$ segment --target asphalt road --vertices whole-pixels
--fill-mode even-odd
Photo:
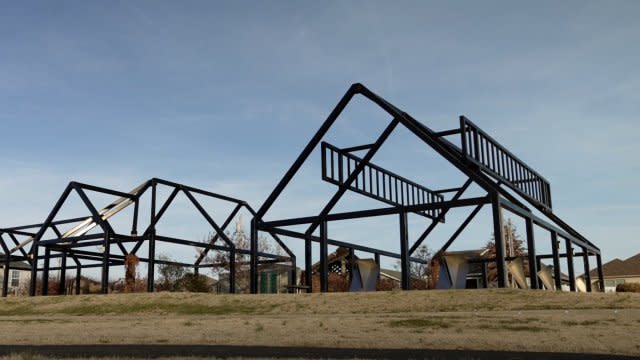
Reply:
[[[547,353],[528,353],[485,351],[393,349],[359,349],[337,348],[277,347],[194,345],[102,345],[41,345],[37,346],[21,345],[0,345],[0,356],[12,354],[36,354],[48,357],[82,358],[89,357],[126,357],[147,358],[170,357],[233,358],[299,358],[322,359],[418,359],[441,360],[497,360],[504,359],[517,360],[560,359],[593,360],[616,359],[640,359],[640,357],[585,354]]]

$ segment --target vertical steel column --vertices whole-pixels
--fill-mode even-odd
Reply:
[[[64,252],[61,252],[61,258],[60,273],[59,280],[58,295],[66,295],[66,277],[67,259],[67,255],[66,251],[62,251]]]
[[[77,268],[76,269],[75,290],[75,294],[78,295],[80,295],[81,291],[80,292],[81,280],[81,265],[77,264],[76,263]]]
[[[555,283],[556,290],[561,291],[562,289],[560,261],[559,252],[560,243],[557,238],[557,234],[555,231],[551,231],[551,244],[553,256],[554,279]]]
[[[488,274],[487,267],[487,262],[483,261],[481,270],[482,272],[482,283],[484,288],[488,288],[488,277],[487,272]],[[434,276],[434,274],[431,275]]]
[[[104,237],[104,248],[102,264],[101,288],[101,294],[108,294],[109,265],[110,245],[110,232],[106,230]]]
[[[320,224],[320,273],[320,292],[328,292],[328,244],[327,240],[328,236],[327,231],[327,222],[323,220]]]
[[[374,253],[374,258],[376,265],[377,263],[378,269],[378,274],[377,278],[380,279],[380,271],[381,267],[380,258],[380,254],[378,253]]]
[[[590,271],[589,258],[589,253],[587,248],[583,246],[582,251],[583,249],[583,254],[584,276],[584,280],[586,284],[586,288],[587,292],[591,292],[592,290]]]
[[[565,239],[567,260],[568,268],[568,273],[570,284],[570,291],[576,292],[576,284],[574,268],[573,255],[573,249],[571,241],[569,239]]]
[[[601,254],[597,252],[596,257],[597,267],[600,291],[605,293],[605,287],[604,276],[602,267]]]
[[[8,284],[10,268],[10,255],[9,251],[6,251],[4,265],[3,281],[2,284],[3,284],[2,291],[2,297],[7,297],[8,293]]]
[[[312,240],[308,235],[305,239],[305,284],[308,288],[307,292],[312,292]]]
[[[155,263],[155,240],[156,230],[155,226],[156,222],[156,192],[157,182],[153,178],[151,186],[151,206],[149,240],[148,257],[147,292],[154,292]]]
[[[39,250],[39,246],[35,244],[36,240],[34,240],[34,244],[31,250],[30,256],[32,256],[31,261],[31,273],[29,293],[30,296],[36,296],[37,275],[38,257]]]
[[[50,257],[50,248],[47,246],[45,246],[44,263],[43,268],[43,272],[41,286],[41,295],[45,296],[48,295],[48,283],[49,279]]]
[[[407,212],[399,213],[400,237],[400,245],[401,267],[401,286],[402,290],[410,290],[410,268],[409,259],[408,230],[408,223]]]
[[[353,278],[353,270],[355,258],[355,251],[353,248],[349,248],[349,281],[351,282]]]
[[[502,225],[502,217],[500,209],[500,199],[498,194],[494,194],[492,197],[492,210],[493,216],[494,238],[496,253],[496,263],[498,286],[500,288],[505,288],[508,282],[507,279],[507,275],[505,267],[505,248]]]
[[[131,236],[133,236],[133,237],[137,236],[137,225],[138,221],[139,205],[139,198],[135,198],[137,199],[134,202],[134,209],[132,223]]]
[[[258,294],[258,230],[257,225],[258,218],[254,216],[254,217],[251,221],[250,248],[250,293],[254,294]]]
[[[295,286],[297,283],[297,274],[296,270],[297,268],[296,261],[296,257],[294,256],[290,256],[290,260],[292,269],[291,269],[289,277],[289,286]]]
[[[235,248],[231,248],[229,252],[229,292],[233,294],[234,293],[236,293],[236,250]]]
[[[530,285],[531,289],[537,289],[539,288],[537,271],[539,267],[538,262],[539,260],[536,256],[535,241],[534,237],[533,222],[531,218],[525,218],[526,225],[527,241],[530,278]]]

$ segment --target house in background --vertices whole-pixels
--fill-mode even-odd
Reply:
[[[289,292],[289,282],[292,275],[292,268],[290,264],[276,263],[266,263],[258,265],[258,287],[260,293],[285,293]],[[248,285],[249,273],[248,269],[236,269],[236,290],[239,294],[248,292]],[[212,287],[214,292],[221,294],[229,293],[229,273],[218,274],[218,280],[212,279]],[[295,278],[299,278],[300,269],[296,267],[295,272]]]
[[[10,263],[9,269],[4,269],[5,265],[4,262],[0,263],[0,278],[3,279],[5,270],[9,272],[8,287],[8,295],[26,295],[29,286],[31,275],[31,266],[25,262],[14,261]],[[0,292],[4,283],[0,280]],[[0,253],[0,259],[4,259],[5,255]]]
[[[608,262],[603,265],[603,269],[605,286],[605,292],[616,292],[616,285],[627,283],[640,283],[640,253],[639,253],[625,260],[621,260],[617,258]],[[598,278],[597,269],[595,269],[590,271],[591,279],[596,279],[592,281],[593,286],[598,286]]]

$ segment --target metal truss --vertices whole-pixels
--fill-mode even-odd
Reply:
[[[602,292],[603,280],[600,249],[553,213],[550,185],[547,180],[464,116],[460,117],[459,128],[436,132],[360,84],[353,84],[306,146],[257,212],[252,223],[251,292],[257,293],[257,239],[259,230],[305,240],[305,283],[311,287],[311,243],[320,243],[320,291],[328,291],[327,245],[333,245],[374,254],[377,260],[382,255],[401,259],[402,289],[409,289],[409,261],[421,261],[411,256],[452,208],[473,207],[471,212],[439,251],[445,252],[485,204],[492,207],[494,237],[496,242],[496,257],[482,261],[497,263],[498,287],[505,287],[507,283],[506,261],[511,259],[506,257],[500,209],[506,209],[523,218],[526,224],[530,280],[531,288],[541,288],[537,275],[541,258],[553,258],[556,286],[560,288],[560,257],[567,257],[571,291],[576,290],[573,256],[583,256],[587,290],[592,291],[589,276],[589,258],[595,255]],[[382,145],[398,126],[403,126],[466,176],[467,180],[458,187],[434,190],[375,165],[371,161]],[[321,146],[322,179],[336,186],[337,190],[318,214],[304,217],[264,221],[274,203],[318,146]],[[375,142],[341,149],[322,140],[355,95],[360,95],[377,105],[392,118]],[[400,254],[328,238],[328,222],[362,218],[395,214],[399,219]],[[390,206],[353,212],[331,213],[347,190],[379,201]],[[432,219],[431,223],[411,246],[409,246],[407,213],[413,213]],[[553,253],[538,255],[535,248],[534,225],[550,232]],[[479,197],[463,197],[464,193],[473,182],[487,193]],[[282,228],[290,225],[307,225],[307,231],[297,232]],[[546,219],[537,216],[518,197],[543,214]],[[461,147],[446,139],[451,136],[459,136]],[[560,240],[565,241],[566,253],[560,254]],[[366,151],[363,157],[354,156],[354,151]],[[576,247],[582,250],[579,254],[573,254]],[[319,236],[312,235],[319,229]]]
[[[108,293],[109,267],[124,265],[125,257],[130,254],[137,255],[144,242],[148,244],[148,253],[140,256],[138,260],[147,264],[147,291],[154,291],[155,264],[169,264],[192,268],[196,274],[199,269],[226,264],[202,264],[209,251],[214,250],[227,252],[229,257],[229,292],[235,292],[236,254],[249,254],[260,259],[260,263],[279,262],[290,262],[292,266],[290,281],[295,281],[295,256],[274,232],[269,234],[288,255],[284,256],[261,252],[256,255],[247,249],[238,249],[224,231],[243,208],[254,216],[255,210],[245,201],[165,180],[155,178],[145,182],[128,193],[72,181],[66,188],[44,222],[39,224],[0,229],[0,244],[4,252],[4,264],[8,269],[14,261],[27,261],[31,266],[30,296],[36,295],[37,274],[42,273],[41,294],[47,295],[49,272],[60,270],[60,294],[64,291],[66,270],[76,269],[76,292],[78,294],[82,269],[101,267],[101,293]],[[179,193],[183,193],[201,216],[208,222],[214,235],[206,242],[164,236],[156,231],[156,226]],[[157,259],[155,247],[158,242],[190,246],[202,249],[194,263],[184,263]],[[193,194],[225,201],[236,205],[222,224],[218,224]],[[56,221],[56,216],[73,191],[77,193],[89,212],[88,216]],[[130,220],[131,230],[129,234],[116,233],[108,219],[129,206],[133,206],[133,214]],[[150,191],[150,224],[139,234],[138,219],[142,195]],[[100,211],[87,195],[88,191],[120,197]],[[172,191],[163,203],[158,203],[156,191],[158,184],[167,187]],[[9,271],[5,271],[2,296],[6,296]],[[49,262],[56,257],[60,259],[59,267],[52,267]],[[48,239],[43,238],[47,230],[52,230],[56,237]],[[64,224],[75,226],[63,233],[58,229]],[[134,244],[129,252],[125,247],[125,243]],[[103,252],[90,249],[101,245]],[[74,265],[67,265],[67,258],[72,258]],[[119,251],[111,252],[111,245],[115,245]],[[19,235],[27,238],[21,242],[17,241]],[[98,227],[98,233],[88,233]]]

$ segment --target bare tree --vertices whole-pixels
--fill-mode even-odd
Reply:
[[[248,291],[250,278],[249,268],[250,260],[250,255],[245,253],[236,252],[235,259],[235,268],[236,290],[240,292]],[[211,251],[207,257],[203,260],[203,263],[215,265],[211,269],[212,273],[220,278],[222,276],[228,276],[229,270],[229,252],[225,251]],[[235,246],[236,249],[250,250],[250,238],[244,226],[241,214],[236,220],[236,224],[235,231],[231,232],[227,231],[225,234]],[[260,236],[258,240],[258,251],[276,255],[284,255],[284,252],[280,246],[269,241],[266,237]],[[212,240],[221,241],[220,237],[211,232],[206,238],[206,242],[211,242]],[[199,252],[198,256],[203,252]]]
[[[526,257],[527,251],[524,247],[524,242],[521,237],[517,232],[517,229],[509,217],[503,225],[503,236],[505,247],[505,257],[523,257],[525,265],[529,263]],[[483,249],[486,250],[485,256],[489,258],[495,258],[496,256],[495,233],[491,240],[487,242]],[[488,281],[491,282],[497,281],[498,276],[497,273],[497,267],[496,262],[490,262],[487,266],[487,273]],[[525,266],[525,271],[528,271],[528,266]]]
[[[418,289],[426,289],[430,278],[432,269],[431,265],[432,255],[431,251],[426,244],[417,248],[412,257],[420,259],[425,263],[409,261],[409,268],[411,288]],[[397,261],[394,267],[397,270],[401,268],[400,261]]]

